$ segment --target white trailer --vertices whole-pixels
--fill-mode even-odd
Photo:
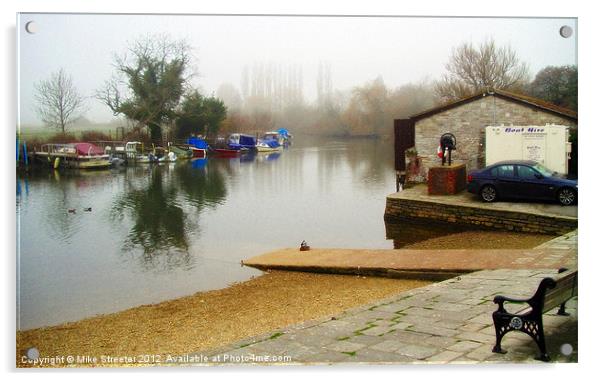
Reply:
[[[509,160],[532,160],[540,163],[551,170],[564,174],[568,174],[568,160],[570,159],[571,147],[569,140],[569,127],[560,125],[548,125],[542,126],[486,126],[486,165],[490,165],[500,161]]]

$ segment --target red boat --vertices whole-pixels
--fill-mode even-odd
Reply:
[[[223,148],[215,148],[210,150],[210,153],[220,157],[236,157],[240,154],[240,150],[229,149]]]
[[[192,150],[193,158],[205,158],[206,156],[206,151],[207,150],[194,147],[190,147],[191,152]]]
[[[188,138],[187,143],[189,145],[193,155],[193,158],[204,158],[206,157],[208,145],[207,145],[206,141],[201,138],[192,136],[193,137]]]

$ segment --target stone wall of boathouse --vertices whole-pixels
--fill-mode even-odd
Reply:
[[[436,155],[441,135],[448,132],[455,135],[457,142],[457,150],[452,152],[453,161],[466,163],[468,171],[483,167],[485,162],[485,127],[492,125],[508,125],[521,126],[555,124],[576,127],[574,120],[538,108],[504,99],[494,95],[475,100],[415,121],[415,148],[416,156],[408,156],[407,166],[413,169],[408,177],[408,182],[424,182],[427,168],[439,164],[442,160]],[[415,168],[417,164],[422,168]]]

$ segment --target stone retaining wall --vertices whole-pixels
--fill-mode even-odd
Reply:
[[[399,219],[408,219],[433,220],[444,223],[448,222],[458,225],[474,226],[481,229],[502,230],[531,233],[562,235],[577,228],[577,220],[572,218],[549,216],[509,211],[493,210],[482,208],[455,205],[387,197],[384,220],[392,221]]]

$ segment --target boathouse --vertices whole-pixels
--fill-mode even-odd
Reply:
[[[455,135],[457,143],[457,150],[453,152],[453,160],[466,163],[468,171],[485,166],[485,127],[498,125],[533,126],[551,124],[565,125],[577,129],[577,112],[557,106],[539,99],[500,90],[493,90],[467,97],[454,102],[433,108],[407,118],[394,120],[395,138],[395,166],[399,180],[411,182],[425,182],[429,167],[440,163],[437,153],[440,136],[448,132]]]

